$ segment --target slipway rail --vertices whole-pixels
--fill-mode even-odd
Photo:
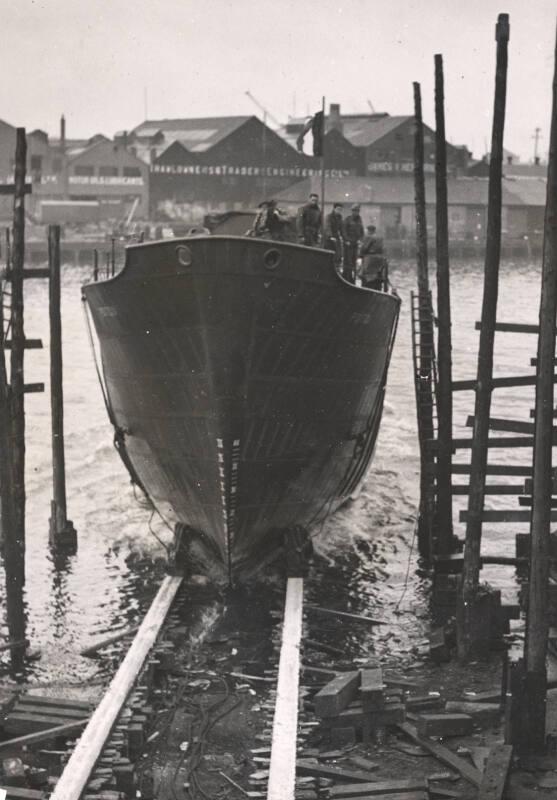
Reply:
[[[163,582],[132,644],[102,700],[96,709],[69,760],[51,796],[51,800],[79,800],[97,760],[101,753],[121,710],[148,655],[155,642],[182,581],[181,577],[169,576]]]

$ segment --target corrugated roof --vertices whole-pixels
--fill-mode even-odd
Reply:
[[[368,119],[362,118],[353,120],[349,119],[343,119],[343,134],[353,145],[361,147],[366,147],[376,142],[412,118],[411,116],[388,116],[377,119]]]
[[[327,202],[357,203],[377,205],[395,204],[400,205],[414,205],[414,181],[412,175],[391,176],[387,175],[377,176],[338,178],[326,178],[325,191]],[[546,184],[544,180],[511,180],[503,179],[503,206],[545,206]],[[488,195],[488,180],[484,178],[463,178],[448,179],[448,202],[452,205],[477,206],[486,206]],[[276,199],[284,203],[296,203],[301,204],[306,201],[311,191],[320,194],[321,176],[313,176],[295,184],[276,194]],[[435,185],[433,176],[426,176],[426,201],[431,204],[435,204]]]
[[[222,117],[179,119],[147,120],[133,130],[135,136],[144,137],[154,135],[159,131],[163,133],[166,143],[169,144],[174,141],[178,140],[188,149],[194,152],[203,152],[209,149],[236,130],[253,117],[249,116],[234,116],[232,117]]]

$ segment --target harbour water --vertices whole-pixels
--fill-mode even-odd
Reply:
[[[164,567],[170,532],[134,493],[127,474],[113,446],[112,433],[97,378],[82,307],[80,286],[91,278],[92,270],[67,266],[63,273],[62,299],[68,513],[79,533],[78,555],[54,560],[48,545],[48,523],[51,493],[50,415],[48,387],[48,293],[45,281],[29,281],[26,286],[26,336],[45,340],[45,349],[26,353],[26,381],[45,381],[47,392],[27,395],[27,573],[26,600],[29,640],[43,655],[30,665],[24,679],[34,684],[91,685],[105,680],[108,661],[91,661],[77,655],[83,647],[137,621],[150,601]],[[375,458],[358,499],[347,505],[325,523],[316,540],[318,580],[312,581],[310,600],[383,617],[394,624],[389,631],[370,634],[375,652],[392,652],[393,643],[401,656],[410,655],[429,627],[428,579],[419,566],[414,538],[419,481],[419,461],[412,371],[409,291],[415,286],[415,268],[412,262],[393,263],[390,275],[404,302],[389,377],[385,409]],[[452,264],[453,361],[455,379],[475,377],[478,334],[473,325],[480,315],[483,264],[471,261]],[[534,323],[538,317],[540,265],[507,262],[501,265],[499,320]],[[500,375],[531,374],[530,358],[535,355],[537,337],[499,332],[496,337],[495,374]],[[492,415],[528,420],[534,397],[533,387],[495,391]],[[525,526],[485,525],[484,552],[513,554],[515,533]],[[517,587],[512,569],[493,567],[483,571],[482,578],[503,589],[505,599],[514,599]],[[455,398],[455,434],[461,436],[472,435],[465,427],[466,417],[473,412],[473,392],[459,392]],[[528,464],[531,449],[493,451],[489,459]],[[517,507],[515,497],[489,498],[488,507]],[[7,654],[0,659],[0,679],[9,681]],[[466,498],[455,499],[455,521]],[[0,602],[6,615],[2,576]],[[467,460],[470,452],[457,454],[457,460]]]

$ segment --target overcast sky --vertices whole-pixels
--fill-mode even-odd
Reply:
[[[510,13],[511,30],[505,146],[528,162],[534,155],[534,128],[541,127],[540,154],[545,156],[548,148],[557,4],[551,0],[239,0],[3,0],[0,27],[0,54],[4,77],[0,85],[0,118],[14,125],[43,129],[57,136],[60,113],[66,114],[68,138],[88,137],[99,131],[111,136],[118,130],[133,128],[146,118],[161,118],[261,114],[245,93],[249,89],[271,115],[284,122],[289,115],[312,113],[320,107],[322,97],[341,104],[342,112],[365,112],[372,108],[392,114],[413,114],[412,81],[421,82],[425,122],[433,126],[433,55],[444,54],[448,140],[469,146],[477,157],[483,154],[491,136],[495,58],[494,28],[498,12]]]

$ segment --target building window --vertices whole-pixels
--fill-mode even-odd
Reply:
[[[133,166],[123,167],[123,173],[124,177],[141,177],[141,168]]]
[[[118,166],[99,166],[99,176],[105,177],[118,176]]]
[[[30,160],[30,168],[32,172],[40,172],[42,168],[42,157],[39,155],[31,155]]]
[[[78,176],[94,176],[95,172],[94,166],[84,165],[76,165],[74,169],[74,174]]]

